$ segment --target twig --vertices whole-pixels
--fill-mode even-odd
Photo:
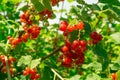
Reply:
[[[51,71],[56,75],[62,80],[65,80],[52,68],[51,67]]]
[[[57,53],[61,48],[63,46],[61,46],[59,47],[52,52],[48,55],[42,58],[41,61],[41,62],[46,59],[54,55],[54,54],[58,54]]]
[[[52,80],[56,80],[56,74],[54,74],[54,79]]]
[[[8,60],[6,56],[5,56],[6,68],[8,76],[8,80],[11,80],[10,70],[8,64]]]

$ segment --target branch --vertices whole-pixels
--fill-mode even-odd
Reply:
[[[6,56],[5,55],[5,60],[7,73],[8,77],[8,80],[11,80],[11,76],[10,71],[8,64],[8,60]]]
[[[57,48],[52,52],[48,55],[42,58],[41,61],[41,62],[46,59],[54,55],[54,54],[58,54],[57,53],[61,48],[63,46],[61,46]]]
[[[51,67],[51,71],[56,75],[62,80],[65,80],[52,68]]]

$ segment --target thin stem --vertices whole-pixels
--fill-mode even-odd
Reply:
[[[55,74],[62,80],[65,80],[52,68],[51,67],[51,71]]]
[[[8,60],[6,56],[5,56],[6,68],[7,70],[8,80],[11,80],[10,70],[8,64]]]
[[[10,69],[9,68],[7,56],[5,56],[6,69],[7,70],[8,80],[11,80]],[[8,39],[6,44],[5,51],[7,55],[8,50],[7,52],[9,42]],[[8,34],[10,34],[10,28],[8,31]]]
[[[80,40],[80,31],[79,29],[78,36],[78,40]]]
[[[52,52],[48,55],[42,58],[41,61],[42,61],[54,55],[54,54],[58,54],[57,53],[61,48],[63,46],[61,46],[59,47]]]
[[[54,74],[54,79],[52,80],[56,80],[56,74]]]

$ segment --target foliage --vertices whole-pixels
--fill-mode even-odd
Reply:
[[[4,79],[13,80],[34,80],[32,79],[39,80],[120,80],[120,22],[120,0],[99,0],[98,3],[93,4],[89,4],[82,0],[24,0],[0,0],[0,76],[0,80],[6,80]],[[66,1],[68,4],[75,3],[77,5],[72,5],[70,10],[64,10],[63,7],[66,7]],[[61,23],[57,23],[55,20],[56,18]],[[61,13],[60,18],[57,18],[59,13]],[[61,7],[59,10],[54,7]],[[51,20],[55,22],[51,25]]]

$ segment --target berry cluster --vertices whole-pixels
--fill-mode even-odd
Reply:
[[[40,73],[39,75],[36,71],[36,69],[31,69],[28,67],[27,66],[23,72],[23,75],[27,76],[30,75],[30,79],[33,80],[38,80],[40,77]]]
[[[20,22],[23,23],[21,22],[31,25],[33,21],[30,19],[30,13],[28,12],[24,12],[20,17]]]
[[[25,31],[26,32],[17,38],[14,38],[10,36],[8,36],[9,43],[12,45],[12,49],[13,48],[18,44],[23,43],[21,42],[26,42],[29,38],[32,39],[33,39],[37,38],[40,32],[41,28],[39,26],[35,25],[32,26],[28,28],[29,27],[25,26],[23,27]]]
[[[62,47],[61,52],[62,50],[62,55],[60,56],[60,60],[62,60],[62,66],[68,67],[72,67],[72,65],[75,66],[73,65],[78,65],[78,66],[82,64],[83,64],[84,60],[84,53],[86,50],[86,41],[84,40],[75,40],[71,43],[67,40],[66,39],[66,44]]]
[[[34,22],[35,21],[36,21],[35,15],[36,16],[40,16],[38,18],[40,19],[37,19],[37,21],[41,20],[41,21],[46,20],[47,20],[47,19],[52,17],[53,11],[46,9],[40,12],[35,12],[34,8],[31,12],[29,11],[25,11],[20,17],[20,22],[28,25],[32,25]]]
[[[44,20],[52,17],[53,11],[51,11],[47,9],[46,9],[38,14],[40,14],[40,20]]]
[[[52,4],[52,6],[54,6],[60,2],[61,1],[65,1],[63,0],[51,0]]]
[[[69,26],[67,21],[61,21],[59,27],[60,30],[64,32],[64,34],[63,32],[64,36],[67,36],[69,32],[71,32],[75,30],[83,30],[84,28],[84,23],[82,22],[80,22],[76,24],[71,26],[70,24]]]
[[[102,40],[102,35],[98,34],[97,32],[93,31],[92,33],[91,31],[90,37],[92,38],[92,42],[93,44],[97,44],[98,42]]]
[[[6,60],[5,61],[5,57],[7,56],[3,55],[0,55],[0,60],[2,63],[2,67],[1,71],[5,73],[7,72],[6,67],[6,61],[8,62],[8,64],[10,71],[11,76],[13,73],[14,71],[15,73],[15,68],[13,68],[13,64],[11,63],[16,62],[16,59],[11,56],[7,59],[9,60]]]

